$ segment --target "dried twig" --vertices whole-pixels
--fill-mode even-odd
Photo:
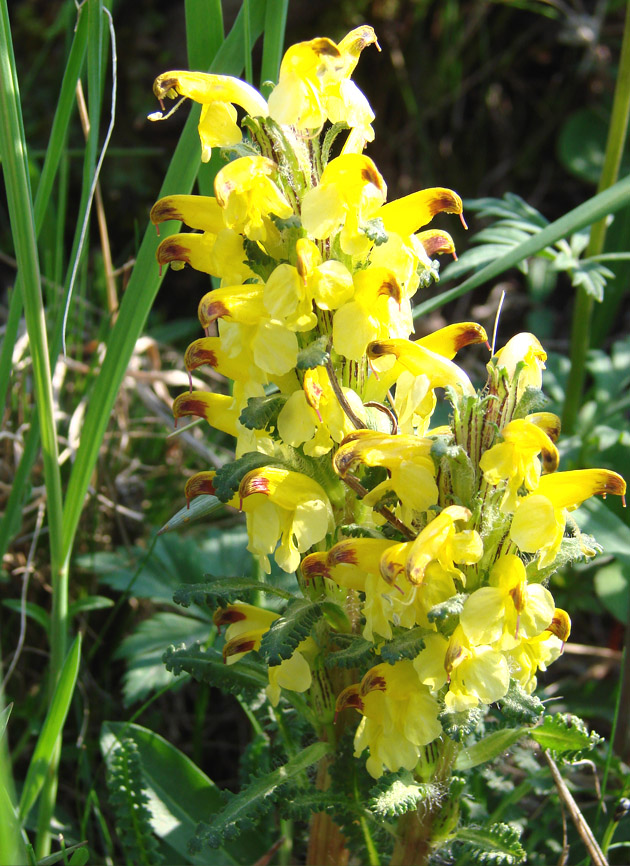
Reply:
[[[609,866],[608,862],[583,815],[560,773],[557,764],[546,749],[543,753],[551,771],[552,776],[560,797],[570,814],[578,832],[588,851],[595,866]]]

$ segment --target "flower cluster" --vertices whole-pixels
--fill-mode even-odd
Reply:
[[[544,580],[565,561],[594,554],[592,539],[581,535],[569,513],[593,494],[625,494],[624,479],[609,470],[558,471],[559,418],[540,409],[545,352],[533,334],[518,334],[489,359],[487,384],[479,393],[453,358],[463,347],[488,341],[482,326],[466,321],[414,340],[411,298],[439,275],[436,255],[455,252],[453,238],[443,229],[425,228],[438,213],[463,215],[460,195],[447,188],[430,188],[388,203],[386,181],[363,149],[373,138],[373,110],[350,77],[364,48],[377,44],[373,29],[363,25],[336,44],[325,37],[294,45],[284,54],[278,83],[267,101],[249,85],[226,76],[174,71],[159,76],[153,88],[158,99],[185,97],[202,104],[199,128],[202,161],[218,146],[228,160],[215,177],[215,197],[172,195],[157,201],[150,214],[154,223],[180,219],[193,231],[167,236],[156,250],[159,265],[190,266],[213,277],[217,286],[201,298],[198,315],[205,335],[191,343],[184,360],[189,373],[204,364],[233,381],[229,395],[192,390],[175,398],[174,416],[198,416],[234,438],[237,459],[227,479],[210,471],[197,474],[186,485],[187,499],[212,492],[246,515],[250,550],[268,573],[271,559],[296,578],[303,595],[313,602],[326,601],[328,615],[269,667],[269,698],[276,705],[283,689],[307,694],[321,712],[321,679],[329,670],[329,720],[348,725],[352,709],[362,716],[355,735],[355,755],[368,751],[367,768],[371,775],[417,766],[424,746],[443,736],[443,717],[503,699],[513,681],[527,693],[535,689],[537,673],[558,657],[570,632],[569,614],[557,608]],[[228,626],[223,657],[229,665],[257,649],[282,616],[238,601],[216,611],[215,623]],[[353,638],[370,646],[348,681],[348,665],[338,677],[330,659]],[[431,426],[439,388],[453,406],[449,426]],[[391,648],[405,633],[414,638],[397,657]]]

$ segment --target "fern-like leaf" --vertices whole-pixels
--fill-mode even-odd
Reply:
[[[469,827],[458,830],[455,837],[455,841],[462,844],[472,863],[479,864],[492,864],[492,866],[516,866],[526,861],[526,854],[520,843],[520,830],[510,825],[501,823],[483,827]]]
[[[182,584],[174,591],[173,602],[186,608],[193,604],[201,605],[206,604],[212,607],[223,606],[236,599],[241,599],[244,593],[252,591],[264,592],[288,600],[294,597],[291,593],[263,582],[257,581],[248,577],[218,577],[208,574],[206,583]]]
[[[210,822],[201,822],[197,827],[195,835],[189,842],[189,849],[192,854],[199,853],[204,847],[219,848],[223,842],[235,837],[256,818],[269,811],[280,794],[281,788],[331,751],[331,747],[328,743],[319,742],[309,746],[292,758],[284,765],[270,773],[253,780],[249,786],[237,794],[229,796],[225,807],[213,816]]]
[[[271,627],[263,636],[260,647],[260,653],[270,665],[279,665],[282,660],[290,658],[299,643],[309,636],[314,625],[323,615],[322,604],[318,602],[311,602],[304,599],[297,599],[288,606],[283,615],[273,623]]]
[[[107,784],[109,792],[109,802],[116,816],[116,826],[119,841],[129,862],[150,866],[163,862],[151,825],[151,813],[147,805],[149,800],[143,786],[141,760],[136,743],[130,738],[124,738],[116,743],[109,757],[108,764]]]
[[[503,715],[508,721],[522,724],[533,723],[537,721],[544,710],[544,706],[539,698],[534,695],[527,694],[516,680],[512,679],[508,691],[505,696],[498,701],[499,707]]]
[[[178,675],[184,671],[190,674],[196,681],[208,683],[230,693],[257,693],[268,685],[267,668],[250,652],[235,664],[228,666],[224,664],[221,653],[213,648],[206,649],[197,643],[189,647],[183,645],[179,647],[171,646],[164,653],[163,660],[167,669]]]
[[[277,418],[287,399],[286,395],[275,393],[261,397],[250,397],[245,408],[244,407],[239,416],[239,422],[245,427],[252,430],[271,430],[277,428]]]
[[[404,771],[394,774],[390,774],[380,781],[372,790],[368,808],[376,816],[381,819],[394,818],[416,809],[420,803],[434,805],[440,801],[443,795],[442,787],[432,782],[422,782],[415,779],[412,773]]]
[[[326,667],[355,668],[360,668],[368,664],[373,658],[374,646],[372,642],[365,639],[359,635],[348,634],[335,636],[335,643],[342,648],[329,653],[326,657],[325,661]]]
[[[541,747],[550,751],[557,760],[566,763],[573,763],[582,759],[585,753],[593,749],[602,739],[595,731],[589,731],[584,721],[580,718],[569,714],[557,713],[553,715],[545,716],[541,725],[531,730],[530,735]]]
[[[382,658],[390,664],[394,664],[401,659],[414,659],[424,646],[424,637],[427,633],[427,630],[418,626],[411,629],[402,629],[400,633],[390,641],[382,645],[380,652]]]

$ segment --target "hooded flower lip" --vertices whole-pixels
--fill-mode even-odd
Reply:
[[[459,387],[464,393],[471,396],[475,394],[475,390],[466,373],[449,359],[434,352],[419,344],[402,339],[375,340],[367,346],[366,352],[369,359],[378,359],[385,355],[394,355],[402,367],[414,375],[426,374],[430,379],[433,388],[451,386]]]
[[[467,228],[463,218],[463,205],[460,196],[452,190],[439,187],[421,190],[383,205],[377,215],[382,219],[387,232],[395,232],[402,236],[412,235],[420,228],[430,222],[437,214],[442,212],[458,214],[465,228]]]
[[[239,158],[225,165],[216,176],[214,186],[217,201],[224,211],[224,219],[226,227],[242,232],[251,240],[265,241],[270,230],[270,213],[284,219],[293,215],[293,209],[282,192],[272,179],[278,173],[278,166],[271,160],[263,156],[254,155]]]
[[[201,417],[206,419],[211,426],[223,432],[236,437],[238,432],[237,424],[239,412],[235,405],[233,397],[221,394],[198,391],[192,391],[180,395],[174,400],[172,409],[175,420],[187,416]]]
[[[185,487],[185,495],[188,507],[190,506],[190,502],[198,496],[203,495],[216,495],[214,484],[214,478],[217,472],[213,470],[200,471],[187,480]]]
[[[161,268],[164,264],[171,264],[174,268],[177,263],[185,263],[197,270],[212,275],[211,255],[215,240],[215,236],[208,233],[199,234],[190,232],[170,235],[161,242],[156,251],[156,258]]]
[[[505,346],[498,350],[490,361],[496,368],[505,370],[510,380],[514,380],[518,373],[518,397],[522,394],[527,387],[541,388],[542,382],[542,371],[545,367],[547,355],[539,341],[532,333],[522,332],[511,338]]]
[[[201,160],[208,163],[213,146],[225,146],[240,143],[243,134],[237,123],[237,113],[233,105],[239,105],[252,117],[266,117],[268,113],[267,103],[255,89],[246,83],[230,76],[177,70],[164,73],[156,78],[153,89],[164,111],[164,98],[187,97],[202,105],[198,128],[202,149]],[[159,113],[149,116],[150,121],[164,119]]]
[[[571,621],[567,612],[562,609],[556,608],[554,611],[553,617],[551,623],[547,626],[547,630],[560,639],[564,645],[570,636],[571,630]]]
[[[225,350],[220,337],[204,337],[194,341],[188,347],[184,356],[185,367],[190,372],[204,365],[209,365],[219,373],[236,381],[245,381],[250,378],[251,366],[247,358],[240,356],[236,358],[231,357]]]
[[[248,285],[227,286],[209,292],[202,297],[198,309],[198,317],[202,326],[206,331],[213,322],[220,318],[227,317],[234,321],[244,324],[256,324],[267,314],[263,302],[263,286],[258,284]]]
[[[479,561],[483,553],[483,547],[481,539],[477,532],[468,530],[458,531],[455,526],[456,522],[471,520],[471,510],[461,506],[447,506],[419,533],[416,539],[408,544],[406,551],[405,572],[408,579],[412,584],[419,585],[424,581],[426,569],[433,560],[438,561],[443,569],[463,579],[463,573],[456,567],[455,563],[473,564]]]
[[[215,197],[209,196],[187,195],[170,195],[158,200],[151,209],[150,218],[152,223],[157,226],[161,223],[168,220],[175,220],[184,222],[188,227],[217,235],[224,227],[223,212]]]
[[[618,473],[604,469],[586,469],[559,472],[543,476],[534,492],[520,500],[511,523],[510,537],[521,551],[534,554],[539,551],[538,568],[542,568],[553,563],[561,544],[566,523],[566,510],[573,510],[591,496],[599,494],[604,496],[609,493],[625,497],[626,483]]]

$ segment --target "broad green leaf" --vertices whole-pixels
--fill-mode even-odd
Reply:
[[[592,497],[585,502],[572,514],[581,530],[593,535],[602,546],[606,554],[617,557],[625,562],[630,562],[630,529],[611,509],[608,503],[599,497]]]
[[[61,736],[74,691],[79,668],[81,649],[81,637],[79,633],[75,639],[65,660],[40,734],[28,768],[19,805],[19,814],[22,819],[26,817],[35,802],[44,782],[56,748],[57,739]]]
[[[90,857],[89,850],[85,841],[67,846],[62,850],[39,860],[36,866],[52,866],[65,860],[68,855],[72,855],[69,862],[69,866],[85,866]]]
[[[630,602],[630,562],[615,561],[598,569],[594,579],[595,591],[607,611],[621,623],[625,623],[627,619],[628,609]]]
[[[311,766],[319,761],[332,751],[332,745],[322,742],[318,742],[309,746],[293,757],[283,766],[269,774],[255,780],[238,794],[231,797],[221,812],[215,815],[211,822],[205,821],[200,824],[190,847],[196,853],[207,847],[218,848],[224,840],[238,831],[243,823],[268,810],[273,804],[273,795],[282,785],[301,774]]]
[[[172,643],[182,643],[191,644],[197,641],[207,641],[212,626],[209,621],[201,622],[197,619],[176,613],[160,611],[148,619],[142,621],[130,635],[124,639],[116,651],[114,657],[126,660],[126,669],[123,678],[123,694],[125,706],[143,699],[151,693],[171,683],[175,678],[165,667],[162,659],[166,646]]]
[[[161,736],[139,725],[120,722],[104,722],[101,729],[100,744],[101,750],[106,762],[114,744],[124,738],[132,738],[136,744],[141,758],[143,779],[149,799],[148,806],[152,815],[152,827],[157,836],[174,849],[184,862],[196,864],[207,864],[207,858],[191,856],[188,850],[188,841],[193,836],[197,824],[222,808],[223,801],[220,789],[194,762]],[[213,866],[229,866],[233,864],[254,862],[262,852],[252,834],[245,834],[236,841],[230,842],[213,856]]]
[[[570,761],[578,760],[585,751],[590,751],[602,738],[594,732],[589,732],[584,722],[577,716],[559,713],[552,716],[546,716],[540,726],[529,730],[529,735],[544,749],[548,749],[560,758]]]
[[[471,746],[462,749],[457,756],[455,764],[456,770],[462,771],[471,769],[480,764],[488,762],[507,750],[517,741],[530,732],[525,726],[517,728],[507,728],[496,731]]]

